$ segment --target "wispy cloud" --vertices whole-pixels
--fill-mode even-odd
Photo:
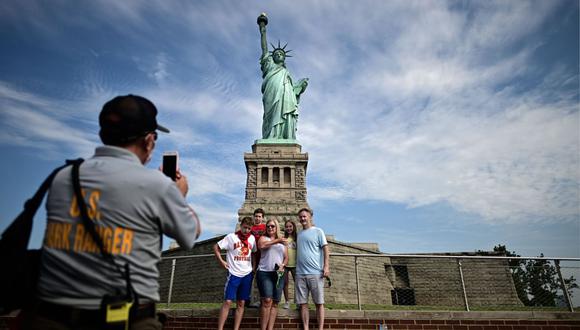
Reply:
[[[441,2],[423,2],[407,8],[408,21],[417,22],[402,27],[393,43],[384,53],[371,51],[356,60],[361,70],[348,78],[350,82],[343,82],[341,90],[348,93],[336,93],[327,87],[318,87],[317,94],[333,95],[332,99],[315,96],[311,107],[328,111],[304,112],[300,137],[312,155],[310,173],[327,179],[338,189],[319,189],[319,198],[345,198],[372,199],[403,203],[413,207],[442,202],[449,203],[459,210],[474,213],[489,221],[512,222],[545,220],[556,221],[577,219],[580,182],[577,97],[577,88],[561,88],[572,81],[578,86],[578,73],[568,74],[553,66],[543,81],[522,89],[521,82],[536,79],[531,59],[538,46],[534,44],[513,49],[512,45],[535,33],[554,8],[550,4],[545,11],[538,11],[529,4],[486,6],[468,18],[468,12],[455,12]],[[489,20],[497,23],[490,27]]]
[[[39,97],[29,93],[20,91],[3,82],[0,86],[0,102],[2,106],[0,113],[0,143],[10,145],[22,146],[42,150],[44,157],[53,158],[61,158],[65,155],[71,157],[70,149],[74,154],[89,155],[96,144],[94,138],[83,129],[66,123],[67,118],[58,111],[59,106],[53,101]],[[47,111],[53,111],[49,115]]]
[[[565,1],[473,2],[409,1],[359,1],[354,4],[350,1],[316,2],[307,4],[250,2],[225,6],[221,3],[127,2],[104,1],[82,6],[89,14],[83,21],[66,14],[72,9],[64,2],[45,12],[42,3],[13,4],[0,14],[15,26],[23,27],[18,11],[30,13],[23,19],[35,28],[46,27],[56,39],[66,40],[71,26],[85,31],[102,30],[108,42],[74,42],[88,56],[71,87],[73,98],[59,102],[2,84],[2,143],[23,144],[53,148],[64,143],[64,136],[73,137],[72,149],[85,150],[96,139],[77,126],[94,124],[100,105],[118,93],[139,92],[154,101],[160,110],[159,119],[173,131],[159,142],[182,151],[185,166],[192,179],[192,197],[203,199],[218,195],[228,206],[207,207],[209,216],[229,218],[236,211],[245,179],[241,155],[259,135],[262,112],[260,96],[259,35],[255,19],[262,10],[270,14],[269,39],[289,42],[295,56],[287,64],[295,79],[308,76],[311,84],[302,98],[298,137],[309,156],[309,197],[325,201],[376,200],[417,207],[445,202],[461,212],[474,214],[489,222],[569,221],[578,218],[580,150],[578,100],[578,74],[554,60],[545,64],[537,53],[548,40],[542,33],[546,23]],[[42,127],[20,127],[17,120],[22,116]],[[48,48],[61,43],[47,43]]]
[[[238,221],[236,211],[230,208],[208,207],[204,205],[192,203],[191,206],[199,216],[202,228],[205,238],[209,238],[207,234],[210,233],[214,235],[217,235],[229,233],[233,231]]]
[[[167,54],[162,52],[156,55],[152,63],[147,63],[143,70],[147,75],[157,83],[157,85],[161,87],[165,85],[166,80],[169,75],[167,68],[169,60],[170,60]]]
[[[195,197],[205,195],[219,195],[226,198],[237,201],[241,200],[240,192],[245,181],[245,175],[233,169],[227,165],[221,165],[219,159],[214,159],[210,162],[197,158],[185,157],[180,160],[184,171],[190,174],[189,180],[190,182],[190,196]]]

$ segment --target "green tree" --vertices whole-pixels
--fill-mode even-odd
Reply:
[[[516,259],[511,259],[509,264],[518,297],[525,306],[556,306],[556,300],[558,297],[558,292],[561,287],[556,267],[552,261],[539,259],[530,259],[526,260]],[[513,251],[511,253],[505,246],[500,244],[494,247],[493,251],[503,253],[507,256],[516,257],[521,257]],[[578,288],[575,277],[564,278],[570,296],[572,296],[571,289]],[[541,253],[540,258],[545,257]]]

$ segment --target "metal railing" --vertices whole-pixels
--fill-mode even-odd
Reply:
[[[459,309],[468,311],[475,310],[533,310],[542,309],[574,311],[574,306],[580,306],[580,291],[576,282],[580,275],[580,258],[513,257],[470,255],[366,254],[330,253],[332,287],[325,290],[326,302],[343,305],[355,305],[359,310],[391,305],[413,309]],[[221,302],[226,271],[218,266],[213,254],[165,256],[160,265],[161,276],[160,281],[162,299],[169,305],[174,302]],[[290,295],[293,296],[293,284],[290,280]]]

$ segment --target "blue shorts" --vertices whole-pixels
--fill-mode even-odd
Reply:
[[[250,296],[252,281],[253,277],[253,273],[249,273],[249,274],[243,277],[238,277],[229,273],[225,284],[224,295],[225,300],[237,301],[244,300],[249,300]]]
[[[274,302],[279,302],[281,297],[282,292],[284,287],[284,280],[283,276],[278,282],[278,276],[277,271],[257,271],[257,283],[261,298],[272,298]]]

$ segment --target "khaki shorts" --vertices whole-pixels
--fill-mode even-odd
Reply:
[[[324,284],[322,275],[303,275],[297,274],[295,280],[295,300],[296,304],[304,304],[308,303],[308,294],[310,293],[312,297],[313,302],[318,305],[324,304]]]

